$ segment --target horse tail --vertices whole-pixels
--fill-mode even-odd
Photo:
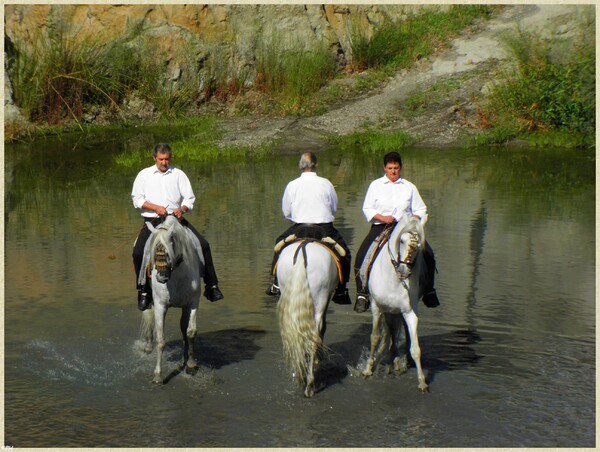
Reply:
[[[283,344],[284,360],[294,376],[298,377],[301,384],[305,383],[310,358],[322,347],[322,340],[317,330],[314,319],[314,307],[308,283],[306,268],[302,259],[298,259],[294,265],[289,279],[280,297],[277,307],[280,331]]]

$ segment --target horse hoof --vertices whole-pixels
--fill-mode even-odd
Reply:
[[[419,387],[420,392],[424,394],[424,393],[428,393],[429,392],[429,388],[427,385],[423,387]]]
[[[198,366],[186,366],[185,369],[185,373],[188,375],[196,375],[199,369]]]
[[[162,379],[158,377],[154,377],[152,381],[152,383],[159,385],[162,385],[163,384],[163,380]]]
[[[315,390],[314,392],[314,388],[307,388],[304,393],[304,394],[306,398],[310,398],[314,396]]]

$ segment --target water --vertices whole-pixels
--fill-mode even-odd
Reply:
[[[419,394],[415,369],[398,378],[381,369],[367,381],[359,373],[369,343],[370,313],[355,314],[350,306],[329,306],[326,342],[331,351],[318,376],[321,386],[314,398],[308,400],[284,371],[275,313],[276,299],[264,295],[274,239],[287,225],[280,212],[280,199],[286,183],[297,175],[298,152],[288,152],[263,160],[225,160],[208,164],[173,161],[188,173],[199,201],[188,218],[210,241],[225,300],[212,304],[203,299],[199,310],[196,352],[201,369],[195,376],[178,373],[181,351],[177,309],[167,315],[166,385],[151,385],[154,356],[141,354],[135,346],[140,324],[130,255],[132,242],[141,222],[128,197],[136,170],[124,170],[113,163],[113,156],[123,150],[174,139],[174,132],[156,131],[124,137],[117,135],[42,140],[31,145],[6,145],[5,244],[5,445],[19,447],[595,447],[595,162],[593,152],[569,151],[415,149],[402,151],[405,177],[417,184],[431,212],[426,234],[436,253],[439,270],[437,285],[442,306],[432,310],[421,305],[419,331],[430,394]],[[368,182],[382,174],[381,157],[330,149],[319,151],[319,174],[332,180],[341,199],[336,224],[354,252],[369,228],[360,210]]]

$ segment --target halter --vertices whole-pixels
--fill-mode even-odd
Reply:
[[[387,241],[387,247],[391,262],[394,268],[399,279],[403,282],[411,276],[411,271],[414,265],[414,261],[413,254],[417,251],[418,247],[419,235],[415,232],[407,232],[410,236],[410,242],[408,246],[408,252],[404,260],[400,260],[400,256],[396,259],[390,247],[390,240]],[[407,274],[403,275],[399,272],[399,268],[401,264],[406,265],[409,270]],[[402,230],[397,237],[400,238],[402,234]]]

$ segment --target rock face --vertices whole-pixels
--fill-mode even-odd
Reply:
[[[323,42],[339,55],[340,63],[345,63],[350,51],[350,31],[358,28],[368,36],[373,32],[373,27],[387,20],[394,22],[423,8],[438,9],[447,7],[436,5],[320,5],[316,4],[300,5],[291,4],[279,5],[202,5],[198,4],[124,5],[30,5],[5,5],[5,36],[12,41],[32,42],[38,34],[45,34],[60,27],[67,37],[92,37],[105,42],[131,35],[134,28],[144,37],[152,40],[159,50],[169,50],[171,59],[178,57],[176,48],[187,43],[196,47],[201,58],[201,50],[206,51],[216,45],[226,45],[233,51],[250,61],[257,39],[267,38],[276,33],[284,34],[296,45],[309,45],[317,41]]]
[[[135,4],[123,5],[93,4],[9,4],[4,6],[5,30],[5,42],[25,47],[52,33],[61,32],[65,38],[84,41],[89,40],[104,44],[118,39],[130,42],[132,46],[142,43],[162,59],[162,65],[168,78],[176,83],[191,60],[199,71],[203,71],[203,63],[211,56],[228,60],[252,74],[257,45],[276,36],[285,38],[288,45],[296,47],[323,44],[335,55],[340,69],[349,63],[352,32],[370,36],[376,26],[386,21],[396,22],[423,9],[442,9],[448,7],[437,5],[321,5],[317,4],[245,5],[160,4],[152,5]],[[5,107],[7,114],[13,115],[11,99],[8,95]],[[6,86],[10,89],[10,82],[7,78]]]

